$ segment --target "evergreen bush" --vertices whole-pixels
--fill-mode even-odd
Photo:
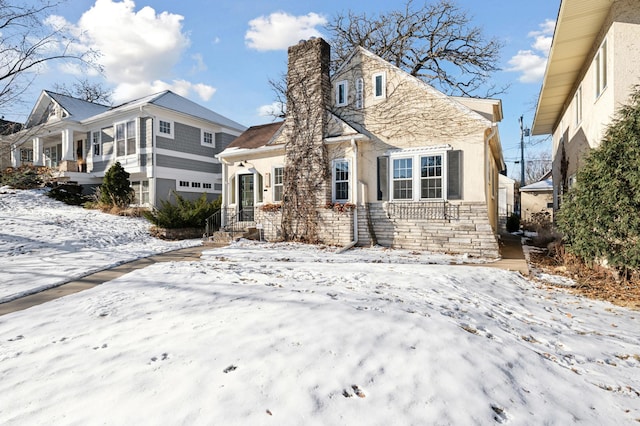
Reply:
[[[557,217],[559,229],[564,233],[568,251],[576,255],[588,264],[598,261],[603,261],[621,271],[640,271],[640,86],[636,86],[628,104],[623,106],[618,110],[614,119],[606,130],[600,146],[590,152],[577,175],[577,183],[566,194]]]
[[[119,162],[115,162],[106,172],[98,194],[98,202],[105,205],[109,205],[119,207],[126,207],[134,200],[134,191],[130,185],[129,178],[130,174],[126,172]]]
[[[144,212],[144,216],[154,225],[161,228],[173,229],[182,228],[204,228],[205,220],[219,210],[221,205],[221,197],[211,203],[204,192],[198,199],[191,201],[181,196],[174,191],[175,204],[168,200],[161,200],[159,208],[152,211]]]

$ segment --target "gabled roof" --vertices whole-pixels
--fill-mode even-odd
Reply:
[[[561,0],[554,35],[532,128],[532,134],[536,135],[551,134],[562,114],[582,69],[604,24],[614,0]]]
[[[43,90],[36,103],[26,122],[25,127],[31,127],[38,124],[49,107],[51,103],[58,104],[66,113],[66,120],[80,121],[108,110],[108,106],[96,103],[89,102],[84,100],[46,90]]]
[[[229,144],[225,150],[234,149],[255,149],[269,144],[285,122],[281,121],[262,125],[251,126]]]

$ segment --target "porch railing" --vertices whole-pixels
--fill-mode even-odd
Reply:
[[[435,201],[433,202],[422,202],[416,203],[412,202],[402,203],[389,203],[386,209],[388,218],[424,220],[455,220],[459,219],[459,205],[449,203],[446,201]]]
[[[223,207],[211,216],[205,220],[205,237],[209,237],[218,230],[222,230],[234,234],[244,233],[248,228],[255,227],[255,212],[254,207],[245,207],[241,209]]]

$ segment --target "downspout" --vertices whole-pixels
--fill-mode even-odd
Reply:
[[[354,247],[358,242],[358,194],[359,175],[358,170],[358,150],[357,143],[354,138],[351,138],[351,144],[352,150],[354,154],[354,174],[353,172],[355,187],[352,193],[354,194],[354,198],[353,202],[356,207],[353,211],[353,234],[354,232],[353,240],[348,244],[342,248],[337,251],[338,254],[344,253],[346,251]]]
[[[156,205],[157,191],[156,161],[156,138],[155,129],[156,115],[150,114],[144,110],[144,105],[140,105],[140,112],[146,114],[152,120],[151,127],[152,154],[151,178],[153,179],[153,186],[150,185],[150,200],[152,200],[152,205],[155,209]]]
[[[485,175],[487,179],[486,184],[490,183],[491,179],[490,172],[491,168],[489,164],[490,156],[490,148],[491,150],[490,142],[492,138],[496,135],[497,131],[497,125],[492,122],[491,133],[486,137],[485,142],[486,147],[485,152],[485,168],[486,170]],[[495,209],[493,213],[493,218],[496,222],[496,226],[493,230],[494,234],[498,235],[498,219],[497,204],[497,199],[494,205]],[[489,214],[489,209],[488,209],[491,199],[492,194],[485,190],[486,196],[487,211]],[[492,219],[491,215],[488,219],[491,225]],[[491,188],[492,191],[496,188]],[[488,185],[485,186],[487,189]]]

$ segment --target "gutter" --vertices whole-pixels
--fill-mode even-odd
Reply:
[[[353,231],[354,235],[353,240],[348,244],[340,249],[335,253],[341,254],[350,249],[354,247],[358,242],[358,214],[357,210],[358,206],[358,185],[360,182],[358,179],[358,148],[355,136],[350,141],[354,154],[354,174],[355,187],[353,191],[354,197],[354,203],[356,207],[353,212]],[[364,202],[364,196],[363,199]]]

